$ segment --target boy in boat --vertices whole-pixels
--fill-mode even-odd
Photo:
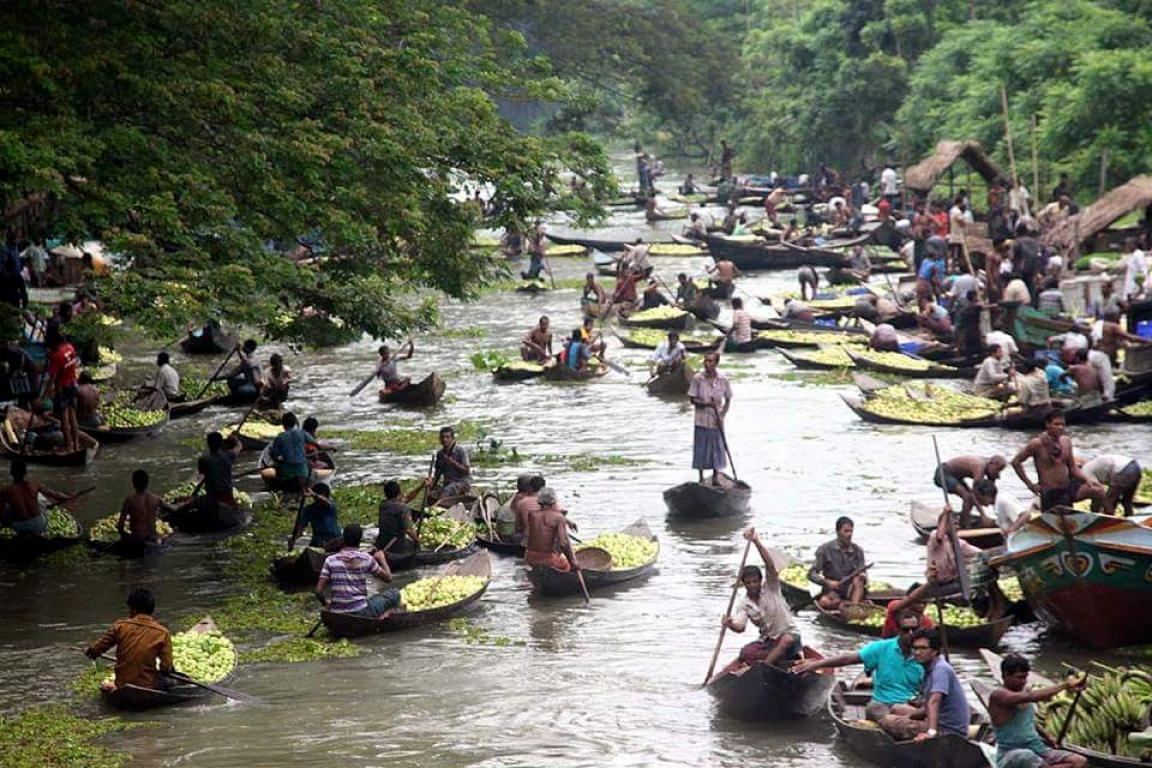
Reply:
[[[76,391],[76,416],[78,425],[90,429],[97,429],[105,423],[104,416],[99,412],[102,403],[100,393],[88,371],[82,371],[79,376]]]
[[[354,523],[344,527],[341,536],[343,547],[340,551],[327,557],[322,567],[315,591],[328,611],[381,619],[391,616],[400,606],[400,590],[388,589],[369,598],[367,592],[367,575],[371,574],[386,582],[391,582],[392,574],[384,554],[381,550],[370,554],[359,550],[363,534],[362,526]],[[325,600],[324,589],[330,585],[330,597]]]
[[[550,319],[546,316],[542,316],[539,320],[538,325],[529,331],[522,340],[521,349],[521,356],[524,361],[545,364],[552,358],[552,333],[550,329]]]
[[[1087,681],[1087,676],[1038,689],[1026,690],[1030,667],[1028,659],[1016,654],[1009,654],[1001,660],[1002,685],[994,690],[989,697],[988,710],[995,733],[997,747],[996,768],[1084,768],[1089,762],[1084,756],[1051,747],[1038,731],[1034,721],[1035,703],[1050,700],[1063,691],[1082,691]]]
[[[200,511],[205,514],[214,514],[216,505],[238,506],[234,495],[233,468],[236,460],[243,449],[236,435],[231,435],[226,441],[220,432],[213,431],[206,436],[207,451],[198,461],[198,470],[203,478],[205,495],[199,500]],[[194,498],[191,503],[198,503]]]
[[[590,316],[585,316],[581,330],[581,340],[586,344],[591,355],[598,357],[602,360],[606,359],[606,342],[604,341],[602,333],[595,331],[595,318]]]
[[[548,488],[542,488],[535,499],[540,509],[529,512],[526,516],[527,533],[526,542],[525,561],[528,566],[544,565],[561,572],[580,570],[570,543],[567,520],[562,511],[557,509],[555,492]]]
[[[330,465],[320,454],[324,451],[334,450],[334,446],[327,444],[321,444],[317,436],[319,425],[318,419],[309,416],[302,422],[302,429],[306,435],[305,454],[311,472],[328,469]]]
[[[310,471],[307,460],[306,447],[309,444],[317,446],[316,441],[299,427],[295,414],[289,411],[283,414],[281,421],[283,431],[275,437],[270,446],[270,456],[275,461],[276,478],[287,483],[295,481],[300,490],[304,490]]]
[[[719,474],[726,466],[726,446],[723,431],[723,423],[732,401],[733,394],[729,381],[717,370],[719,354],[713,350],[704,356],[704,371],[695,375],[689,389],[689,398],[695,409],[694,418],[693,467],[698,470],[700,483],[704,483],[704,469],[710,469],[712,473],[711,483],[719,486]]]
[[[132,483],[135,493],[124,500],[116,526],[121,538],[128,538],[134,543],[142,546],[148,543],[159,543],[161,539],[155,527],[159,510],[170,513],[175,512],[175,508],[163,501],[160,497],[148,492],[149,476],[146,471],[138,469],[132,473]]]
[[[567,365],[570,370],[578,372],[588,369],[591,356],[589,345],[583,341],[582,330],[578,328],[573,330],[570,339],[566,344],[562,353],[563,363]]]
[[[521,501],[531,490],[532,475],[522,474],[517,477],[516,493],[497,510],[494,517],[495,531],[500,540],[507,541],[522,541],[524,527],[517,509]]]
[[[337,505],[331,498],[330,487],[324,483],[316,483],[311,489],[305,491],[305,496],[313,499],[310,503],[302,507],[294,525],[292,533],[288,540],[288,551],[292,551],[298,538],[306,528],[311,527],[312,533],[308,546],[325,548],[340,537],[341,529],[338,519]]]
[[[941,640],[937,629],[919,629],[912,636],[911,649],[913,656],[924,668],[924,677],[920,690],[922,705],[914,706],[903,704],[893,706],[891,713],[881,719],[880,727],[898,741],[912,740],[918,742],[944,734],[954,734],[966,739],[971,718],[969,708],[963,687],[950,663],[940,656]]]
[[[58,330],[47,337],[48,360],[46,374],[47,387],[45,396],[53,395],[56,414],[59,419],[64,440],[64,451],[75,452],[80,449],[77,409],[77,397],[79,358],[72,344],[66,340]]]
[[[176,402],[182,399],[181,395],[179,374],[170,363],[170,357],[168,353],[163,351],[158,353],[156,361],[157,369],[150,387],[153,391],[161,391],[170,402]]]
[[[793,667],[793,673],[800,674],[826,668],[837,668],[863,663],[866,672],[872,676],[872,700],[865,706],[865,718],[877,723],[890,713],[894,706],[905,705],[917,696],[924,674],[924,668],[912,655],[912,638],[927,617],[922,617],[909,609],[899,614],[897,636],[869,643],[852,653],[825,659],[806,659],[799,662]]]
[[[137,588],[129,593],[127,600],[130,618],[116,621],[108,632],[86,649],[85,654],[93,661],[112,647],[116,646],[115,681],[101,683],[101,688],[109,691],[131,685],[154,690],[163,690],[172,686],[167,674],[175,672],[171,639],[167,629],[152,617],[155,607],[155,600],[149,589]]]
[[[401,485],[395,480],[388,480],[383,487],[385,499],[380,505],[378,511],[378,534],[374,544],[377,549],[397,557],[406,556],[419,547],[419,537],[412,518],[411,510],[407,503],[401,500]]]
[[[607,294],[605,290],[597,281],[595,273],[588,271],[583,287],[580,301],[582,310],[585,316],[597,316],[603,308],[607,306]]]
[[[1091,497],[1094,505],[1102,503],[1105,495],[1104,488],[1097,482],[1084,474],[1074,457],[1071,439],[1065,432],[1065,418],[1059,410],[1052,410],[1045,419],[1045,431],[1032,439],[1020,450],[1011,462],[1016,473],[1033,494],[1040,495],[1041,511],[1047,511],[1059,507],[1069,507],[1076,501]],[[1032,457],[1039,481],[1034,483],[1026,474],[1022,463]]]
[[[974,484],[984,478],[996,482],[1008,463],[1004,456],[998,454],[988,458],[971,455],[959,456],[944,462],[934,471],[934,484],[948,493],[959,497],[963,503],[960,515],[960,523],[963,528],[973,527],[983,522],[985,515],[982,502],[976,496],[965,480],[971,480]],[[973,507],[977,510],[980,518],[973,520],[971,514]]]
[[[27,479],[27,464],[23,459],[15,458],[11,460],[10,470],[12,484],[0,490],[0,523],[9,526],[18,534],[45,536],[48,526],[47,515],[42,512],[39,504],[38,495],[42,495],[54,502],[63,502],[69,500],[70,496],[50,489],[36,481]]]
[[[409,385],[410,377],[400,377],[398,373],[397,362],[401,360],[410,360],[414,353],[414,341],[410,337],[406,344],[406,353],[402,347],[401,352],[394,358],[388,345],[381,345],[378,350],[379,359],[374,376],[382,381],[386,392],[394,392]]]
[[[759,639],[744,646],[737,660],[719,672],[721,677],[745,665],[749,666],[759,663],[775,666],[786,660],[798,660],[803,655],[801,637],[787,603],[781,592],[779,574],[770,554],[760,540],[753,526],[744,532],[744,538],[755,546],[764,564],[764,573],[755,565],[746,565],[739,576],[746,592],[732,616],[723,616],[721,625],[741,634],[750,620],[759,630]]]
[[[282,356],[278,353],[273,353],[269,359],[269,370],[259,394],[259,398],[262,405],[271,408],[276,408],[286,401],[288,397],[292,375],[291,369],[284,364]]]
[[[865,557],[863,549],[852,541],[854,523],[849,517],[841,516],[835,522],[836,538],[820,546],[815,553],[815,558],[808,575],[810,581],[822,587],[822,592],[817,601],[821,607],[827,610],[837,610],[843,601],[857,603],[864,600],[867,590],[867,573],[859,570],[865,566]],[[846,579],[855,573],[850,582]]]
[[[426,483],[433,489],[442,481],[442,486],[439,494],[440,498],[467,494],[471,490],[469,480],[471,472],[467,451],[458,444],[453,427],[445,426],[438,431],[442,450],[437,452],[435,460],[435,470],[432,478],[426,478]]]

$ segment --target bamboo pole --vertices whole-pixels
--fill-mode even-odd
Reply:
[[[1013,187],[1017,186],[1019,182],[1018,179],[1013,147],[1012,137],[1009,118],[1009,113],[1008,100],[1006,90],[1006,86],[1002,83],[1000,89],[1005,136]]]
[[[1105,145],[1101,152],[1099,175],[1099,185],[1097,198],[1101,197],[1105,194],[1106,188],[1107,169],[1108,161],[1108,149]]]
[[[1033,114],[1030,122],[1032,161],[1032,177],[1033,183],[1032,194],[1034,197],[1040,194],[1038,162],[1037,129],[1037,116]]]

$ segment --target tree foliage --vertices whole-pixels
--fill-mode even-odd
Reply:
[[[98,237],[132,261],[105,286],[117,307],[158,332],[215,315],[268,327],[274,315],[310,307],[339,316],[356,328],[384,337],[433,319],[434,301],[416,299],[425,288],[468,297],[496,273],[497,265],[465,250],[477,215],[450,197],[463,181],[491,186],[505,222],[520,223],[547,207],[567,168],[584,177],[594,195],[606,196],[611,179],[600,147],[577,133],[540,138],[517,133],[498,113],[492,97],[563,100],[564,91],[543,60],[527,54],[523,38],[454,3],[435,0],[288,0],[170,0],[14,1],[0,7],[0,193],[7,205],[32,193],[49,192],[57,202],[41,233],[79,239]],[[322,262],[303,268],[278,254],[302,236],[314,237],[325,246]]]

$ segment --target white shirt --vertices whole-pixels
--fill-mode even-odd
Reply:
[[[743,631],[749,620],[758,627],[762,638],[776,638],[795,629],[793,617],[781,592],[779,578],[773,579],[766,576],[757,601],[752,601],[745,592],[731,618],[732,627],[738,631]]]
[[[989,355],[982,363],[974,379],[974,385],[978,392],[981,388],[988,387],[992,387],[1006,380],[1008,377],[1004,370],[1004,361]]]
[[[949,242],[959,244],[965,242],[965,228],[967,223],[964,211],[958,206],[953,206],[949,212]]]
[[[677,342],[676,346],[670,349],[667,341],[663,341],[657,346],[650,358],[653,362],[669,364],[684,360],[686,356],[686,349],[682,342]]]
[[[163,391],[166,396],[175,396],[180,390],[180,380],[177,372],[170,364],[166,364],[158,368],[153,383],[153,388]]]
[[[1110,486],[1116,474],[1133,461],[1131,457],[1115,454],[1105,454],[1094,458],[1084,464],[1081,468],[1083,472],[1088,478],[1106,486]]]
[[[1012,211],[1023,217],[1030,216],[1029,204],[1030,194],[1028,190],[1023,184],[1010,190],[1008,196],[1009,206]]]
[[[949,295],[954,298],[966,298],[969,291],[976,290],[977,286],[977,280],[972,274],[959,274],[954,277]]]
[[[984,342],[988,345],[997,344],[1009,355],[1013,355],[1018,354],[1019,349],[1013,337],[1007,333],[999,330],[994,330],[986,334]]]
[[[884,168],[881,174],[880,181],[882,194],[888,196],[898,194],[897,185],[897,175],[895,170],[890,166]]]
[[[1103,391],[1103,395],[1106,400],[1112,400],[1115,396],[1115,380],[1111,361],[1107,354],[1095,349],[1088,350],[1088,362],[1096,371],[1100,379]]]
[[[1087,337],[1079,332],[1071,331],[1061,334],[1062,340],[1061,346],[1062,350],[1078,351],[1082,349],[1088,349],[1089,343]]]
[[[1148,273],[1146,257],[1142,250],[1137,249],[1128,255],[1123,286],[1121,296],[1127,298],[1140,293],[1141,284]]]
[[[1007,530],[1018,521],[1021,515],[1029,514],[1031,506],[1005,494],[998,494],[995,504],[996,525],[1003,531]]]

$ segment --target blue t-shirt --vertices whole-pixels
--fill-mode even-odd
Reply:
[[[305,443],[316,444],[314,440],[298,426],[281,433],[274,438],[272,445],[272,451],[273,457],[278,457],[279,461],[285,464],[297,464],[302,465],[306,464]]]
[[[885,704],[905,704],[917,696],[924,673],[924,667],[910,656],[905,657],[899,646],[899,637],[887,639],[873,642],[861,648],[858,652],[865,666],[865,670],[873,676],[873,700]]]
[[[1061,377],[1066,373],[1065,369],[1058,364],[1052,362],[1047,365],[1045,370],[1050,392],[1054,394],[1072,395],[1074,391],[1071,381]]]
[[[569,368],[573,370],[579,370],[582,362],[588,361],[589,357],[588,349],[586,345],[580,342],[573,341],[569,343],[566,361]]]
[[[925,707],[931,694],[938,692],[944,694],[940,707],[938,728],[943,732],[951,732],[967,737],[970,715],[968,704],[964,690],[953,668],[943,657],[937,657],[924,681],[922,691]]]
[[[942,261],[930,259],[925,259],[922,263],[918,274],[918,278],[929,281],[933,280],[934,272],[938,278],[942,280],[944,275],[944,266]]]
[[[309,546],[321,546],[326,542],[341,536],[342,530],[338,522],[336,502],[331,500],[327,503],[316,500],[304,507],[298,524],[302,527],[310,526],[312,530],[312,537]]]

